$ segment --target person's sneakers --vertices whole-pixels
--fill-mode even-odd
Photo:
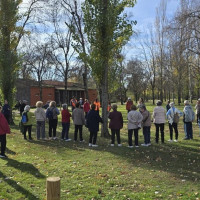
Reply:
[[[129,148],[133,148],[133,146],[126,146]]]
[[[173,140],[169,139],[168,142],[173,142]]]
[[[174,142],[178,142],[179,141],[175,139]]]
[[[150,145],[146,144],[141,144],[141,146],[145,146],[148,147]]]
[[[98,145],[94,144],[92,144],[92,147],[98,147]]]
[[[85,140],[81,140],[80,142],[85,142]]]
[[[67,142],[71,141],[70,137],[69,139],[64,140]]]
[[[92,147],[92,143],[88,143],[90,144],[87,146]]]
[[[112,147],[114,147],[114,144],[109,145]]]
[[[134,147],[138,148],[140,146],[137,145]]]
[[[56,138],[58,137],[53,137],[54,140],[58,139]]]
[[[151,143],[146,144],[149,146],[151,146]]]
[[[0,154],[0,158],[8,158],[4,153],[4,155]]]
[[[121,147],[122,145],[123,144],[118,144],[118,147]]]
[[[185,138],[182,140],[189,140],[189,138]]]

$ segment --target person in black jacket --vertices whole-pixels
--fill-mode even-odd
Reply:
[[[5,103],[2,109],[2,112],[8,123],[9,125],[10,123],[10,115],[11,113],[10,114],[10,110],[11,112],[10,107],[7,100],[5,100]]]
[[[98,147],[98,145],[96,145],[97,135],[97,134],[99,130],[99,122],[103,123],[102,119],[99,115],[99,112],[95,111],[96,105],[94,104],[92,104],[91,109],[88,113],[87,116],[87,120],[86,118],[87,122],[86,125],[88,128],[90,132],[89,145],[89,147]]]

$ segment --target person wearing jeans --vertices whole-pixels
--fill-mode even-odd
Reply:
[[[36,123],[37,137],[38,141],[40,138],[41,135],[43,140],[45,139],[45,127],[46,115],[44,109],[42,108],[43,104],[43,102],[39,101],[37,102],[36,103],[36,109],[34,114],[35,114],[36,119]]]
[[[165,110],[162,106],[162,101],[158,100],[157,102],[157,106],[154,108],[153,115],[153,121],[155,125],[156,129],[155,142],[158,143],[159,141],[159,131],[161,134],[161,142],[164,143],[164,132],[165,116]]]
[[[75,127],[74,135],[74,139],[75,143],[77,140],[77,136],[79,131],[79,136],[80,142],[81,142],[85,141],[83,140],[82,131],[82,127],[85,123],[85,120],[84,113],[83,109],[80,108],[80,104],[78,103],[76,103],[76,107],[73,111],[72,113],[72,117]]]
[[[111,146],[114,146],[115,142],[115,136],[116,134],[118,145],[118,146],[122,146],[121,144],[120,133],[120,129],[124,128],[123,127],[123,120],[122,113],[117,111],[117,105],[115,104],[112,106],[113,112],[110,112],[108,117],[110,120],[109,127],[111,130]]]
[[[141,127],[141,124],[143,117],[141,113],[136,111],[137,109],[138,108],[134,105],[131,106],[131,110],[128,114],[128,142],[129,146],[127,147],[132,148],[133,148],[132,142],[132,138],[133,132],[134,130],[135,143],[135,147],[139,147],[138,140],[138,131]]]
[[[58,116],[60,113],[57,107],[56,108],[56,103],[55,101],[51,101],[49,107],[47,108],[46,115],[47,119],[48,117],[49,123],[49,139],[52,139],[52,130],[53,132],[53,138],[54,140],[57,139],[56,134],[57,125],[58,121]]]
[[[144,144],[140,144],[143,146],[147,146],[151,145],[150,136],[151,120],[151,116],[150,112],[146,110],[146,106],[144,104],[140,106],[140,111],[143,117],[142,124],[143,130],[144,140]]]

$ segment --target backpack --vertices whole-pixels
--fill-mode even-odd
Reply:
[[[47,115],[46,116],[49,120],[52,119],[53,119],[53,109],[49,108],[47,111]]]
[[[173,122],[176,123],[180,122],[179,121],[179,117],[178,113],[175,113],[173,118]]]
[[[27,112],[23,112],[21,122],[24,124],[28,122],[28,117]]]

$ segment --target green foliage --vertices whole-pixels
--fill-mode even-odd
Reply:
[[[130,6],[134,6],[136,0],[126,0],[120,1],[114,0],[110,0],[106,2],[101,0],[86,0],[83,6],[84,17],[85,31],[87,34],[89,42],[91,46],[90,63],[94,77],[96,78],[97,82],[101,83],[103,77],[105,65],[105,60],[107,60],[110,73],[111,74],[112,67],[114,62],[115,56],[121,52],[122,47],[126,44],[130,37],[133,33],[132,26],[132,22],[127,19],[126,13],[124,13],[124,9]]]
[[[0,85],[4,100],[6,99],[8,100],[10,105],[12,106],[13,104],[14,93],[15,81],[18,68],[18,56],[15,48],[18,41],[17,39],[18,33],[21,29],[16,27],[16,24],[19,19],[18,12],[18,8],[19,4],[23,1],[19,0],[18,1],[8,0],[2,0],[0,6],[0,60],[0,67],[1,71],[0,78]]]

